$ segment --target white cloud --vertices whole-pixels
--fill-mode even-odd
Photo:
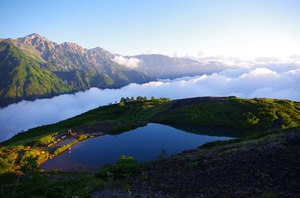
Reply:
[[[79,92],[75,94],[62,95],[49,99],[42,99],[34,101],[24,101],[9,106],[0,110],[0,141],[11,137],[19,131],[28,129],[37,126],[52,123],[69,118],[99,106],[118,101],[121,97],[142,96],[168,97],[174,99],[203,96],[229,96],[233,95],[246,98],[261,97],[282,98],[300,101],[300,94],[299,90],[300,78],[300,69],[295,69],[288,67],[284,67],[280,69],[264,68],[257,68],[246,68],[232,69],[209,75],[203,75],[195,77],[186,77],[173,80],[165,80],[143,84],[131,84],[120,89],[106,89],[102,90],[93,88],[85,92]]]
[[[113,61],[128,68],[133,69],[138,68],[139,66],[140,60],[137,58],[128,58],[121,56],[116,56],[111,60]]]
[[[255,68],[255,69],[248,73],[243,74],[241,77],[244,78],[250,78],[254,77],[254,78],[258,77],[262,78],[264,77],[268,77],[277,75],[277,72],[271,70],[266,68]]]
[[[225,69],[229,67],[251,67],[259,65],[284,65],[282,64],[291,65],[296,65],[300,68],[300,55],[298,54],[289,55],[275,56],[252,56],[238,55],[222,54],[216,55],[216,53],[211,53],[211,54],[201,51],[194,51],[196,52],[191,52],[187,53],[183,52],[176,52],[172,54],[170,54],[171,57],[186,58],[209,64],[209,63],[216,62],[223,65]]]
[[[148,50],[142,54],[164,54],[159,51],[160,50],[155,49],[150,49],[152,50]]]
[[[300,62],[300,55],[294,54],[292,55],[291,55],[287,58],[289,58],[294,61]]]

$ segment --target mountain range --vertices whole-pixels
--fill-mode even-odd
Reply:
[[[60,94],[86,90],[92,87],[103,88],[118,88],[133,83],[144,83],[161,78],[174,78],[189,75],[195,75],[213,72],[205,63],[201,63],[197,61],[185,58],[176,58],[155,54],[148,54],[133,56],[123,56],[112,53],[99,47],[91,49],[86,49],[74,43],[65,42],[61,44],[57,44],[38,34],[34,33],[24,37],[15,39],[0,39],[0,106],[4,106],[24,99],[29,100],[33,100],[39,98],[51,97]],[[115,60],[116,57],[120,57],[124,60],[135,60],[137,64],[133,67],[129,66],[122,62]]]

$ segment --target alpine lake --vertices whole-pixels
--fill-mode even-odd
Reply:
[[[116,162],[121,155],[131,156],[139,162],[144,162],[158,159],[160,157],[165,157],[177,154],[187,150],[194,149],[206,143],[219,140],[225,140],[237,138],[236,134],[241,134],[231,129],[198,127],[175,126],[171,126],[154,123],[150,123],[146,126],[142,127],[115,135],[106,135],[88,139],[74,145],[67,151],[53,158],[46,161],[40,168],[47,171],[55,170],[70,171],[98,171],[102,165]]]

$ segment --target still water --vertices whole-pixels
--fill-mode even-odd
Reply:
[[[128,155],[134,157],[138,162],[143,162],[157,159],[162,153],[166,153],[168,156],[179,153],[185,150],[193,149],[205,143],[218,140],[224,140],[231,139],[231,137],[202,135],[200,130],[197,134],[188,132],[175,128],[166,125],[150,123],[147,126],[138,128],[133,130],[116,135],[106,135],[86,140],[73,146],[71,150],[64,153],[52,159],[45,162],[41,167],[41,169],[48,170],[82,171],[96,171],[103,165],[109,163],[115,163],[119,156],[124,155]],[[219,129],[215,129],[214,134],[217,134]],[[207,132],[203,130],[203,134],[207,134]],[[223,131],[221,134],[224,135]]]

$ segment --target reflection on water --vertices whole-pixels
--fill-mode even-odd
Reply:
[[[173,125],[173,124],[169,126],[171,126],[177,129],[191,133],[203,135],[216,136],[221,136],[237,138],[243,137],[247,135],[247,131],[240,131],[242,130],[237,131],[236,129],[219,127],[205,127],[192,125],[176,124]],[[252,134],[254,133],[252,132],[251,132]]]
[[[222,132],[220,138],[219,136],[200,135],[201,131],[197,133],[191,133],[168,126],[160,124],[152,123],[140,128],[116,135],[107,135],[86,140],[77,144],[72,147],[71,152],[66,152],[44,163],[41,168],[47,170],[56,170],[54,169],[73,171],[83,170],[86,171],[94,171],[99,169],[103,164],[114,163],[120,155],[127,155],[132,156],[137,160],[141,162],[157,159],[163,152],[167,155],[171,155],[179,153],[186,150],[195,148],[207,142],[221,140],[232,139]],[[221,129],[214,129],[214,135]],[[202,128],[204,134],[209,133]]]

